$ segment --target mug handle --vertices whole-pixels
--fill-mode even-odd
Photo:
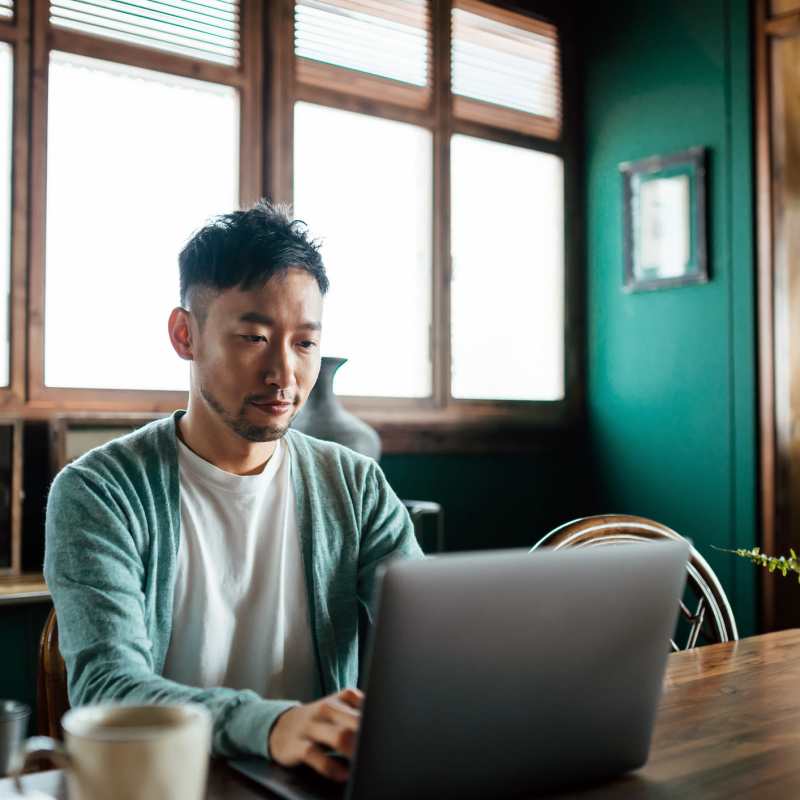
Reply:
[[[16,760],[16,764],[11,773],[16,791],[21,795],[26,794],[21,782],[21,775],[29,760],[39,757],[49,758],[58,768],[64,769],[70,765],[70,758],[62,743],[50,737],[36,736],[26,740]]]

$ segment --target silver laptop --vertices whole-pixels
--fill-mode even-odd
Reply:
[[[439,556],[424,561],[391,563],[382,575],[376,628],[372,637],[361,729],[347,786],[330,783],[305,769],[289,770],[256,758],[231,761],[232,766],[279,795],[294,800],[341,797],[350,800],[440,797],[477,798],[513,796],[603,780],[645,764],[690,552],[684,543],[659,542],[561,551],[503,551]]]

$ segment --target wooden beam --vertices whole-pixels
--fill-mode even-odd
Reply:
[[[24,33],[23,26],[20,22],[21,11],[18,9],[16,18],[11,20],[6,20],[0,21],[0,41],[14,44],[24,37]],[[24,9],[27,13],[27,8]]]
[[[241,0],[241,36],[240,51],[242,55],[241,71],[242,81],[240,88],[240,181],[240,201],[243,206],[249,206],[264,195],[263,178],[264,128],[263,101],[263,76],[264,72],[263,51],[264,20],[262,0]]]
[[[245,80],[243,71],[235,67],[197,60],[192,58],[120,41],[98,37],[88,34],[48,26],[46,37],[48,49],[61,51],[89,57],[194,79],[238,87],[243,85]]]
[[[293,150],[294,56],[293,47],[294,37],[293,0],[274,0],[268,4],[266,49],[270,59],[267,66],[268,81],[267,94],[268,122],[265,129],[267,144],[266,149],[264,185],[270,198],[278,202],[292,202]]]
[[[357,94],[351,94],[334,88],[299,84],[295,84],[294,101],[301,101],[382,118],[404,122],[432,129],[435,124],[435,114],[432,109],[420,109],[402,105],[383,102],[379,99]]]
[[[436,407],[447,408],[451,398],[452,349],[451,344],[451,292],[452,270],[451,243],[451,153],[450,142],[452,134],[451,53],[451,3],[447,0],[432,0],[432,39],[435,124],[434,130],[432,227],[433,235],[431,357],[433,373],[433,397]]]
[[[47,137],[48,71],[49,62],[48,35],[49,0],[31,0],[32,17],[31,25],[30,163],[29,223],[30,227],[29,256],[27,332],[28,345],[26,363],[26,399],[36,399],[44,388],[44,321],[46,178]]]
[[[31,86],[31,22],[30,3],[25,2],[17,4],[16,17],[20,37],[14,48],[14,77],[11,252],[9,283],[9,387],[5,399],[16,403],[23,402],[25,397],[26,336],[25,331],[27,312],[27,281],[30,199],[29,195],[30,157],[29,125]]]
[[[565,148],[561,138],[554,139],[544,138],[519,131],[470,120],[454,118],[452,122],[452,133],[456,133],[497,142],[557,155],[563,155]]]
[[[375,76],[359,71],[326,64],[304,58],[295,58],[296,81],[298,85],[315,87],[332,92],[358,96],[383,103],[418,109],[427,109],[431,104],[431,88],[418,86]]]
[[[761,29],[767,36],[784,37],[792,36],[800,34],[800,11],[796,11],[770,19],[765,18],[761,24]]]

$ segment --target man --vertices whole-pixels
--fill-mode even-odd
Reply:
[[[250,209],[220,216],[196,233],[179,255],[181,303],[169,316],[169,337],[178,356],[190,362],[189,408],[91,451],[62,470],[51,488],[47,510],[45,575],[57,611],[61,649],[67,668],[71,704],[104,702],[202,702],[213,714],[213,751],[219,754],[260,753],[288,767],[304,763],[332,779],[347,780],[347,770],[330,752],[351,755],[360,719],[359,654],[371,608],[376,568],[389,557],[421,557],[408,515],[375,462],[340,446],[308,437],[288,427],[311,391],[319,372],[322,308],[328,282],[319,252],[301,223],[291,220],[284,209],[262,202]]]

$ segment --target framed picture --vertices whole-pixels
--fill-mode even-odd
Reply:
[[[653,157],[619,165],[623,180],[624,246],[624,288],[628,291],[641,291],[708,282],[706,234],[706,148],[697,147],[677,154]]]

